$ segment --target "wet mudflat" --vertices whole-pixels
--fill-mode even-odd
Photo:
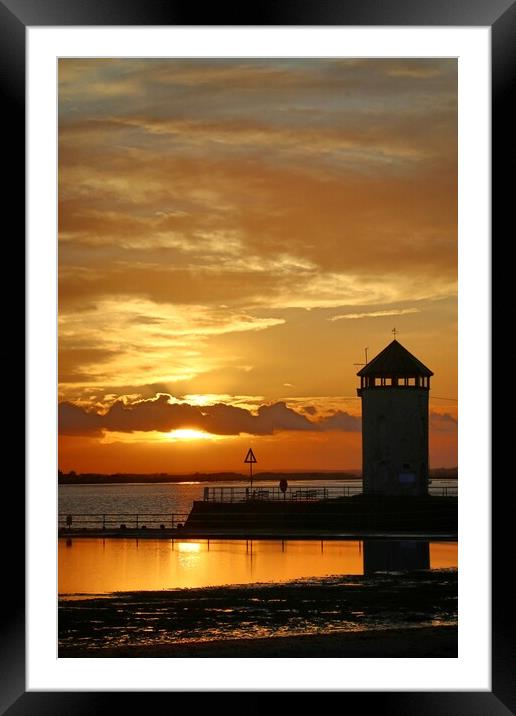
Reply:
[[[300,579],[278,584],[259,584],[115,593],[98,596],[77,596],[59,599],[59,657],[90,657],[278,656],[457,656],[457,569],[435,569],[400,573],[392,572],[363,576],[341,575],[312,579]]]

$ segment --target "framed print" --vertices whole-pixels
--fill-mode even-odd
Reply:
[[[219,7],[217,19],[208,9],[203,23],[191,25],[191,11],[175,8],[167,12],[160,3],[112,3],[87,8],[75,2],[37,4],[10,0],[0,4],[4,93],[11,112],[5,113],[6,135],[25,146],[24,83],[26,77],[27,176],[17,160],[8,186],[8,205],[21,200],[24,179],[27,187],[28,372],[28,420],[27,420],[27,612],[21,607],[24,557],[22,544],[12,545],[13,575],[1,649],[2,707],[8,713],[107,713],[111,696],[104,691],[346,691],[346,698],[368,700],[392,713],[507,713],[516,706],[510,665],[514,647],[505,636],[512,616],[500,607],[504,589],[496,589],[490,603],[490,518],[486,508],[492,498],[494,508],[508,500],[490,488],[489,373],[489,89],[492,93],[493,218],[503,221],[508,188],[497,178],[509,160],[500,140],[510,116],[508,82],[514,71],[516,11],[511,2],[464,8],[458,2],[406,7],[397,1],[382,11],[367,3],[313,9],[303,2],[294,12],[273,6],[262,8],[260,16],[252,9],[236,23]],[[264,453],[272,466],[286,471],[279,452],[256,436],[273,434],[287,424],[290,455],[302,454],[312,432],[339,429],[349,436],[359,418],[358,408],[309,402],[294,384],[304,378],[279,369],[280,356],[254,337],[285,322],[284,311],[325,309],[324,326],[335,327],[363,320],[364,309],[323,298],[331,294],[327,283],[317,287],[317,301],[304,284],[311,263],[329,262],[324,281],[335,280],[342,251],[336,234],[332,249],[311,246],[302,219],[294,227],[305,248],[303,263],[289,250],[283,215],[293,206],[289,192],[313,202],[314,184],[303,182],[299,173],[295,184],[286,167],[304,148],[325,157],[324,172],[320,181],[321,231],[334,232],[330,211],[340,205],[329,178],[343,155],[354,167],[373,153],[376,166],[396,168],[396,162],[425,162],[427,146],[422,142],[409,158],[382,113],[389,101],[401,107],[401,96],[376,95],[361,119],[364,127],[372,113],[382,118],[385,136],[371,123],[368,143],[344,143],[341,126],[332,125],[324,107],[334,109],[338,99],[323,84],[333,70],[330,63],[411,60],[415,65],[397,64],[392,71],[399,78],[432,77],[432,89],[420,94],[407,112],[404,137],[417,135],[415,102],[427,107],[429,126],[437,127],[432,141],[440,143],[440,157],[453,143],[447,134],[457,115],[434,112],[435,93],[458,85],[459,329],[459,646],[457,656],[377,654],[372,659],[308,653],[301,660],[274,653],[273,658],[217,658],[217,653],[203,653],[201,658],[148,659],[143,652],[132,659],[81,658],[93,654],[56,651],[56,530],[75,529],[76,511],[66,508],[71,521],[58,524],[57,491],[52,481],[58,468],[71,477],[74,464],[82,473],[151,473],[137,466],[138,455],[126,436],[165,430],[170,440],[204,440],[205,435],[247,435],[241,470],[250,470],[244,500],[272,500],[273,487],[253,484]],[[124,341],[132,342],[139,369],[151,374],[145,335],[159,341],[154,326],[163,326],[172,317],[159,314],[164,295],[170,293],[169,276],[160,276],[156,268],[165,251],[179,263],[187,254],[195,268],[181,285],[176,272],[177,292],[193,291],[191,282],[201,276],[195,291],[212,299],[220,287],[211,281],[214,267],[229,259],[236,267],[245,265],[240,238],[226,227],[223,217],[247,207],[248,231],[269,233],[269,244],[252,245],[251,259],[261,261],[259,295],[272,297],[272,283],[266,281],[281,265],[282,276],[294,276],[286,291],[296,292],[296,306],[257,299],[251,312],[221,292],[211,315],[192,301],[183,301],[173,320],[178,331],[161,330],[167,341],[173,341],[185,375],[168,375],[161,371],[146,382],[153,388],[148,396],[131,374],[135,366],[122,359]],[[65,347],[74,361],[80,353],[84,365],[98,365],[98,371],[127,372],[123,392],[106,379],[100,398],[71,362],[68,364],[73,388],[60,402],[66,403],[66,454],[61,446],[58,458],[56,421],[57,199],[67,194],[73,214],[67,227],[61,218],[60,231],[78,237],[82,230],[95,251],[80,255],[79,243],[71,245],[59,270],[67,278],[59,300],[67,299],[65,335],[75,336]],[[174,161],[181,161],[181,175],[170,165],[167,176],[187,189],[188,201],[162,194],[159,205],[147,202],[148,187],[156,180],[141,157],[148,147],[139,141],[131,92],[145,97],[138,107],[164,102],[168,96],[162,84],[156,92],[156,73],[187,73],[181,92],[182,110],[172,120],[154,108],[149,133],[155,162],[164,163],[163,138],[174,136]],[[264,74],[253,74],[256,62],[273,74],[278,67],[284,81],[282,102],[289,108],[288,123],[275,108],[276,145],[269,128],[262,93],[259,106],[245,111],[216,84],[219,100],[202,88],[210,85],[214,73],[232,73],[239,59],[247,59],[246,83],[263,86]],[[135,161],[124,172],[138,209],[113,203],[101,216],[97,210],[114,186],[96,186],[95,167],[122,160],[106,149],[102,135],[118,113],[125,115],[123,131],[117,133],[116,147],[123,146]],[[365,311],[378,322],[399,315],[416,327],[419,308],[403,301],[402,278],[412,287],[410,272],[418,273],[409,261],[399,270],[410,248],[401,251],[393,237],[380,271],[396,262],[398,292],[395,311],[382,305],[380,300]],[[194,324],[200,346],[204,335],[246,334],[250,348],[229,339],[207,341],[214,348],[209,367],[213,389],[206,383],[197,392],[187,373],[200,349],[187,338]],[[387,377],[366,372],[374,363],[372,354],[355,357],[362,373],[359,394],[370,387],[425,390],[433,372]],[[116,229],[141,263],[155,262],[149,279],[123,269],[126,258],[90,238]],[[230,153],[232,161],[240,166],[226,189],[235,199],[224,208],[221,194],[212,190],[190,157],[209,156],[213,181],[228,181],[222,164]],[[113,296],[127,295],[132,281],[150,281],[144,297],[134,294],[126,311],[117,298],[91,306],[91,286],[97,280],[98,295],[107,296],[106,285],[119,285]],[[451,444],[445,434],[448,425],[457,426],[454,397],[440,394],[443,402],[430,416],[443,431],[438,445],[444,451]],[[116,436],[121,455],[131,456],[123,463],[95,463],[95,435]],[[230,405],[218,380],[221,356],[232,361],[232,377],[252,375],[258,384],[251,396],[250,382],[242,379],[233,391]],[[252,351],[271,351],[269,375],[282,387],[268,395],[249,357]],[[293,499],[318,500],[317,487],[310,487],[310,494],[283,477],[274,493],[280,506]],[[382,244],[371,241],[359,223],[352,228],[365,250],[346,254],[346,262],[369,265],[376,260],[371,249]],[[267,223],[253,205],[252,190],[236,198],[239,187],[270,186]],[[431,203],[448,182],[437,166],[425,188],[434,223],[440,202]],[[417,489],[420,455],[417,469],[406,459],[397,478],[398,490]],[[502,518],[493,519],[493,569],[503,571],[496,558],[508,536]],[[386,207],[375,219],[385,231],[384,248],[390,244],[386,218],[393,216],[386,181],[376,207]],[[438,297],[428,291],[429,280],[444,285],[444,276],[425,274],[427,285],[418,285],[427,321]],[[308,137],[293,131],[304,126],[301,117],[321,115],[324,140],[315,131],[312,123]],[[443,239],[437,232],[424,257],[433,272],[440,265],[433,260]],[[361,204],[357,184],[347,186],[348,217]],[[179,461],[174,473],[210,472],[203,464]],[[262,176],[251,175],[249,151],[264,157]],[[204,486],[204,500],[227,489],[232,503],[239,488]],[[105,115],[96,113],[108,77],[114,101],[104,102]],[[79,461],[74,436],[88,432],[88,447]],[[75,158],[90,153],[89,176],[80,173]],[[142,238],[142,226],[151,225],[159,241],[152,244]],[[169,530],[162,512],[145,529]],[[441,341],[443,357],[448,343],[436,324],[433,341]],[[146,78],[135,89],[125,67]],[[372,419],[379,436],[385,435],[383,415]],[[117,516],[124,511],[113,508],[119,523],[113,529],[134,529]],[[56,140],[68,132],[57,163]],[[140,416],[128,429],[124,422],[129,411]],[[165,423],[159,422],[160,401],[167,403]],[[285,350],[298,339],[294,331],[284,339]],[[84,63],[104,63],[100,69],[84,72]],[[199,219],[201,206],[210,207],[210,219]],[[367,71],[361,69],[356,82],[369,83]],[[188,555],[188,541],[176,563],[183,564]],[[298,94],[312,76],[311,94]],[[167,361],[167,352],[152,354],[161,364]],[[188,132],[188,156],[179,137]],[[416,197],[409,210],[421,218]],[[169,391],[174,380],[179,386],[176,397]],[[351,100],[347,110],[361,116]],[[399,232],[401,223],[392,222],[392,233]],[[313,440],[306,459],[318,448]],[[180,522],[172,513],[171,530]],[[195,237],[195,243],[185,243],[185,235]],[[230,470],[221,458],[220,472]],[[464,444],[477,446],[474,456]],[[142,412],[151,406],[152,420]],[[475,366],[467,358],[475,350]],[[89,204],[94,185],[95,206]],[[393,343],[404,344],[396,332]],[[127,589],[110,585],[109,592]],[[99,346],[92,352],[93,335]]]

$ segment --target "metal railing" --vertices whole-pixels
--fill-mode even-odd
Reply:
[[[341,498],[361,494],[363,490],[361,485],[346,485],[344,486],[308,486],[287,488],[284,493],[278,486],[256,487],[234,487],[230,486],[216,487],[205,487],[203,498],[205,502],[224,502],[269,501],[316,501]],[[458,488],[454,486],[439,486],[429,485],[429,494],[433,496],[457,496]]]
[[[458,496],[458,487],[447,486],[441,487],[437,487],[429,486],[429,494],[439,496]]]
[[[179,525],[184,525],[190,513],[185,512],[177,513],[58,513],[58,529],[84,529],[99,530],[164,529],[175,529]]]
[[[313,486],[293,487],[288,489],[284,492],[277,486],[258,487],[204,487],[204,501],[213,502],[234,502],[257,501],[314,501],[340,497],[345,497],[360,493],[363,488],[356,486],[333,486],[329,487]]]

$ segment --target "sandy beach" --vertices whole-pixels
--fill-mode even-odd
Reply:
[[[84,650],[76,647],[60,648],[59,658],[76,657],[103,658],[125,657],[134,658],[215,658],[223,657],[304,658],[314,657],[353,658],[373,658],[420,657],[457,658],[457,626],[436,626],[405,629],[372,630],[356,633],[345,632],[326,634],[247,639],[235,639],[175,644],[136,645]]]

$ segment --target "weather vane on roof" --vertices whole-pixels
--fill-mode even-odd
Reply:
[[[394,329],[393,327],[392,332],[394,336],[394,338],[395,340],[398,333],[395,327]]]

